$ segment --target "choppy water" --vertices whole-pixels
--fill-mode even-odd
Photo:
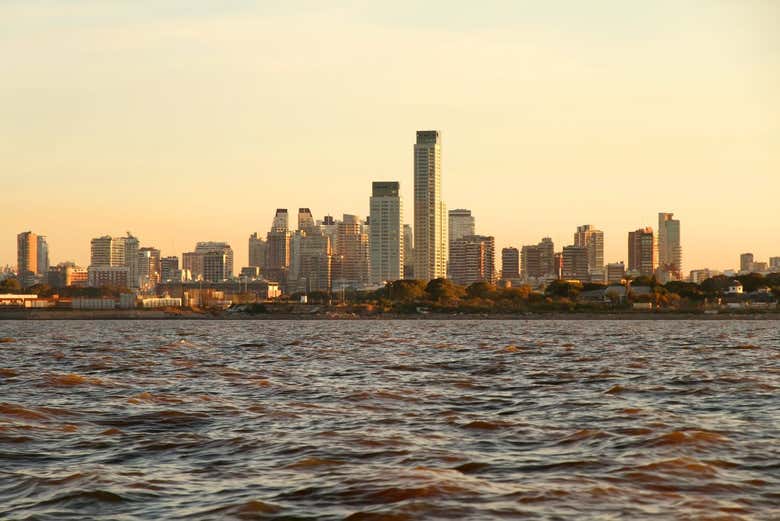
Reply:
[[[15,339],[0,345],[0,519],[344,519],[359,520],[548,518],[777,519],[780,495],[780,322],[478,321],[265,321],[217,322],[153,321],[67,322],[0,322],[0,336]]]

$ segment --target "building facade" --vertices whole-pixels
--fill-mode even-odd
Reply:
[[[267,249],[267,244],[265,240],[258,236],[256,232],[249,236],[248,245],[248,266],[264,268]]]
[[[589,248],[585,246],[565,246],[562,251],[562,270],[561,278],[568,280],[588,281],[590,279],[589,264]]]

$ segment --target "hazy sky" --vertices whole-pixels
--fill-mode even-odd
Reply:
[[[549,234],[559,248],[570,243],[576,226],[590,222],[605,231],[605,261],[626,260],[627,231],[646,225],[657,227],[657,211],[672,211],[682,222],[684,269],[735,267],[740,252],[752,251],[761,261],[780,252],[780,2],[755,0],[448,1],[338,2],[310,1],[0,0],[0,264],[16,264],[16,233],[29,229],[49,237],[52,263],[68,259],[88,264],[90,237],[132,231],[145,245],[161,248],[164,255],[179,255],[200,240],[228,240],[236,250],[236,270],[247,263],[247,238],[254,230],[266,234],[276,207],[310,207],[315,215],[367,214],[371,180],[400,180],[408,223],[412,222],[412,147],[417,129],[440,129],[443,137],[443,188],[448,208],[472,208],[479,233],[496,235],[497,247],[534,243]]]

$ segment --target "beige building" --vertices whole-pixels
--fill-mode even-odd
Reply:
[[[658,266],[670,273],[675,280],[682,280],[682,249],[681,244],[680,221],[673,218],[674,213],[658,213],[659,224],[658,229]]]
[[[641,275],[646,276],[651,276],[655,273],[656,264],[654,236],[652,227],[646,227],[628,233],[628,271],[637,272]]]

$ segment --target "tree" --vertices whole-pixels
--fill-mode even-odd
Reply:
[[[425,292],[432,301],[444,304],[455,302],[466,293],[463,288],[454,284],[452,281],[444,278],[438,278],[430,281],[426,287]]]
[[[496,286],[483,281],[473,283],[466,288],[466,293],[469,298],[492,299],[494,298],[496,293]]]
[[[19,293],[22,289],[19,281],[15,278],[8,278],[0,281],[0,293]]]
[[[549,284],[545,290],[545,295],[552,297],[575,299],[583,289],[582,283],[562,280],[554,280]]]
[[[405,302],[409,303],[423,299],[425,295],[425,282],[418,280],[407,280],[401,279],[389,283],[386,285],[388,298],[392,301],[397,302]]]

